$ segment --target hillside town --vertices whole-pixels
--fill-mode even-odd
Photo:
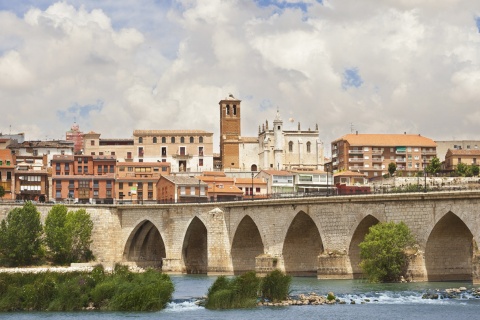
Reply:
[[[28,141],[24,133],[0,135],[0,186],[5,191],[1,200],[47,202],[51,203],[114,204],[180,203],[220,201],[253,200],[282,197],[357,194],[384,192],[386,187],[424,183],[427,190],[427,175],[429,186],[462,186],[454,176],[459,165],[476,166],[480,157],[480,140],[439,141],[416,134],[398,134],[348,133],[325,146],[319,136],[318,124],[311,123],[306,130],[298,123],[297,130],[286,130],[279,109],[270,125],[269,120],[259,125],[257,137],[243,136],[241,130],[242,102],[231,94],[219,102],[220,118],[220,153],[214,153],[213,137],[216,133],[192,129],[166,130],[134,130],[132,138],[104,139],[99,132],[82,132],[75,122],[65,135],[65,140]],[[435,157],[440,161],[441,166],[435,175],[428,175],[426,169]],[[324,154],[325,147],[330,148],[331,159]],[[389,172],[393,162],[395,172]],[[469,183],[478,181],[470,178]]]

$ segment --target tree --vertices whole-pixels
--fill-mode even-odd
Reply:
[[[56,263],[62,264],[67,262],[70,253],[71,243],[71,238],[66,226],[68,208],[63,205],[54,205],[49,212],[45,222],[45,241],[53,256],[53,261]]]
[[[388,171],[390,174],[390,176],[393,176],[397,168],[396,164],[394,162],[390,162],[392,163],[389,163],[388,167]]]
[[[87,261],[93,258],[92,253],[90,249],[90,244],[92,243],[91,236],[93,228],[93,222],[88,214],[84,208],[79,210],[68,212],[66,225],[71,234],[71,252],[72,262]]]
[[[471,167],[471,171],[473,176],[478,176],[480,172],[480,169],[478,165],[474,164],[472,164]]]
[[[427,164],[426,171],[429,173],[433,175],[435,175],[441,168],[441,163],[439,159],[435,156],[436,157],[433,157],[428,165]]]
[[[10,266],[31,265],[34,261],[42,256],[41,240],[42,230],[42,225],[40,219],[40,214],[31,202],[27,202],[23,207],[14,209],[9,212],[6,218],[0,223],[0,258],[3,264]]]
[[[415,241],[408,227],[402,222],[397,224],[393,222],[387,223],[380,223],[369,228],[369,231],[365,237],[364,241],[359,245],[360,249],[360,255],[362,260],[360,266],[371,282],[385,282],[398,281],[405,272],[408,264],[406,249],[414,245]]]
[[[458,163],[455,171],[458,176],[462,176],[462,177],[467,175],[468,167],[469,166],[464,163]]]
[[[5,194],[5,190],[3,186],[0,186],[0,198],[3,198]]]
[[[93,228],[93,223],[88,213],[83,209],[67,212],[67,208],[63,205],[54,205],[50,211],[45,222],[45,240],[52,254],[54,262],[61,264],[66,264],[74,262],[89,261],[92,257],[92,253],[90,249],[91,240],[91,236]]]

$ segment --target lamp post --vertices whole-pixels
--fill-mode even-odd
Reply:
[[[254,178],[254,174],[253,170],[251,174],[252,180],[252,188],[251,192],[252,198],[251,196],[253,202],[254,199],[254,188],[253,190],[254,186],[253,180]]]
[[[423,164],[424,174],[424,191],[425,193],[427,192],[426,177],[427,179],[426,163],[426,156],[425,153],[423,158],[424,162],[424,166]]]
[[[329,194],[329,169],[330,165],[328,164],[326,164],[327,174],[326,179],[327,177],[327,193],[326,195],[328,198]]]

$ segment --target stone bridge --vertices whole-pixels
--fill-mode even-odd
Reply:
[[[369,227],[379,222],[405,222],[415,237],[419,247],[412,257],[408,272],[411,279],[416,281],[461,280],[471,280],[476,283],[480,281],[480,256],[477,245],[480,233],[480,192],[461,192],[435,193],[422,193],[305,198],[196,204],[154,205],[85,206],[94,221],[93,250],[98,262],[106,264],[118,262],[143,266],[161,267],[164,272],[179,273],[235,274],[251,270],[262,273],[278,268],[292,275],[311,275],[319,278],[338,279],[356,278],[362,276],[358,264],[360,260],[358,244],[364,239]],[[0,218],[4,217],[13,205],[0,205]],[[44,220],[50,206],[37,205]],[[70,209],[81,208],[72,205]]]

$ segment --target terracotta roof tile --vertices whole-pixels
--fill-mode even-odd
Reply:
[[[480,149],[448,149],[447,153],[449,153],[450,152],[452,156],[461,155],[480,155]]]
[[[435,147],[438,145],[432,139],[424,137],[420,135],[408,134],[348,134],[332,142],[334,143],[342,140],[346,140],[352,146],[378,146],[391,147],[402,146],[431,147]]]

